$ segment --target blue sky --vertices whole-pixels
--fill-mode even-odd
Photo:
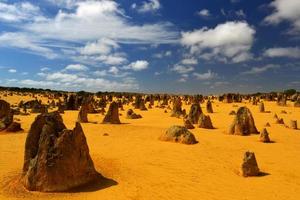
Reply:
[[[8,0],[0,0],[0,86],[34,87],[67,90],[74,91],[84,90],[91,91],[128,91],[217,94],[227,92],[239,92],[243,93],[263,91],[277,91],[289,88],[300,89],[300,0],[194,0],[121,0],[117,1],[107,0],[42,0],[38,1]]]

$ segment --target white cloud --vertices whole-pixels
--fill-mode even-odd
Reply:
[[[39,70],[43,72],[45,71],[49,71],[51,69],[47,67],[43,67]]]
[[[264,51],[264,56],[269,57],[283,57],[296,58],[300,58],[300,48],[296,47],[280,47],[276,48],[270,48]]]
[[[176,72],[180,74],[184,74],[194,71],[194,67],[190,66],[186,66],[177,64],[175,65],[171,68],[171,72],[172,71]]]
[[[8,72],[11,73],[16,73],[18,71],[15,69],[9,69]]]
[[[136,61],[131,63],[127,66],[124,67],[124,69],[130,69],[134,71],[139,71],[147,69],[149,65],[149,62],[145,60],[138,60]]]
[[[102,38],[96,42],[88,43],[85,47],[81,48],[81,49],[80,53],[84,55],[88,55],[103,54],[107,54],[111,53],[112,50],[115,49],[119,48],[119,45],[114,41],[110,39],[106,38]]]
[[[115,1],[105,0],[99,1],[86,1],[77,3],[73,12],[65,12],[61,9],[55,18],[48,18],[46,21],[25,24],[23,27],[24,30],[34,33],[44,39],[50,39],[67,41],[71,42],[86,41],[94,41],[100,38],[109,38],[117,42],[128,43],[142,43],[146,44],[161,43],[171,43],[176,42],[177,37],[177,33],[171,30],[172,26],[170,23],[159,23],[153,24],[135,25],[129,21],[130,18],[126,16],[124,12]]]
[[[160,4],[159,0],[150,0],[146,1],[143,1],[141,5],[139,7],[138,5],[134,3],[131,7],[132,9],[136,9],[138,12],[143,13],[150,12],[154,12],[160,9],[161,8],[161,4]]]
[[[115,75],[119,73],[119,69],[117,67],[113,66],[111,68],[110,66],[109,72]]]
[[[107,71],[106,70],[102,70],[100,71],[96,71],[92,73],[95,75],[101,77],[103,77],[107,75]]]
[[[57,55],[50,49],[46,47],[36,38],[27,34],[21,33],[3,33],[1,34],[0,35],[0,47],[21,48],[19,49],[27,50],[32,53],[46,57],[50,59],[56,58],[59,55]]]
[[[31,20],[40,20],[44,19],[41,15],[39,7],[36,6],[28,2],[20,2],[12,4],[8,4],[4,2],[0,2],[0,21],[9,22],[18,22]]]
[[[193,74],[196,78],[198,80],[209,80],[213,79],[217,77],[217,74],[212,72],[211,70],[207,70],[209,71],[201,74],[202,73],[198,73],[194,72]]]
[[[65,70],[72,71],[87,71],[88,69],[89,68],[84,65],[80,64],[71,64],[67,66],[66,66]]]
[[[247,71],[241,73],[241,74],[246,75],[250,75],[259,74],[267,71],[271,69],[276,69],[280,67],[281,66],[273,64],[269,64],[261,67],[254,67]]]
[[[274,9],[273,13],[265,18],[264,21],[269,24],[278,24],[283,21],[288,21],[292,23],[293,28],[292,33],[299,32],[300,30],[300,1],[298,0],[275,0],[270,3],[270,7],[274,8]]]
[[[187,65],[194,65],[198,64],[198,63],[197,59],[193,58],[186,58],[182,60],[181,59],[181,63]]]
[[[254,39],[255,30],[251,27],[245,22],[236,22],[225,22],[227,23],[217,25],[215,28],[209,29],[205,27],[201,29],[189,32],[183,32],[181,42],[184,46],[189,47],[191,54],[195,54],[205,59],[216,59],[220,61],[239,62],[248,60],[253,56],[250,52]]]
[[[123,64],[127,62],[127,59],[123,56],[125,55],[119,54],[113,54],[111,55],[102,55],[95,58],[96,61],[100,61],[108,65],[119,65]]]
[[[206,9],[203,9],[199,11],[198,10],[197,14],[202,17],[207,17],[211,16],[210,11]]]
[[[71,82],[69,83],[76,81],[79,77],[75,74],[71,74],[59,72],[54,72],[56,73],[47,74],[46,76],[46,80],[49,81],[57,81],[66,83],[67,82]]]

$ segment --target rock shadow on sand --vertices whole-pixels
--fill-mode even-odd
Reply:
[[[64,192],[59,192],[62,193],[79,193],[90,192],[94,192],[99,190],[103,190],[110,187],[114,186],[118,184],[119,183],[112,179],[110,179],[105,177],[100,174],[98,174],[94,181],[91,182],[84,185],[73,188]]]

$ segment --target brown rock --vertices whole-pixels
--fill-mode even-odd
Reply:
[[[233,109],[232,111],[230,111],[229,115],[236,115],[236,113]]]
[[[241,166],[241,175],[245,177],[254,176],[258,176],[260,172],[259,170],[255,156],[256,155],[252,152],[247,151],[246,153],[245,151],[243,162]]]
[[[198,127],[201,128],[209,129],[213,129],[213,127],[210,116],[209,115],[205,115],[202,113],[199,118]]]
[[[178,97],[174,99],[173,102],[173,108],[171,112],[171,117],[178,117],[178,118],[182,116],[183,112],[182,114],[182,103],[180,98]]]
[[[199,103],[193,103],[191,106],[190,111],[188,115],[188,118],[192,124],[197,124],[199,120],[199,117],[202,112],[202,110]]]
[[[290,120],[290,128],[293,129],[298,129],[297,124],[297,120]]]
[[[189,119],[184,119],[186,118],[183,119],[184,123],[184,127],[188,129],[194,129],[195,128],[191,122],[190,123]]]
[[[74,130],[68,130],[63,123],[62,119],[58,112],[53,112],[55,113],[43,114],[37,116],[31,127],[26,139],[22,182],[27,189],[33,191],[51,192],[58,191],[65,191],[78,186],[83,185],[94,180],[99,175],[95,170],[93,162],[89,154],[89,149],[82,129],[80,123],[76,123]]]
[[[102,123],[117,124],[121,124],[119,117],[118,104],[116,102],[112,102],[110,105],[108,110],[104,118]]]
[[[238,110],[234,120],[232,124],[229,129],[229,134],[240,135],[245,136],[243,135],[258,134],[253,117],[250,111],[247,107],[240,107]]]
[[[17,122],[12,122],[7,128],[5,131],[8,132],[16,132],[23,131],[22,127],[21,129],[21,124]]]
[[[86,104],[82,104],[82,105],[78,114],[78,117],[77,122],[83,123],[87,123],[88,121],[88,105]]]
[[[180,143],[187,144],[196,144],[197,142],[195,136],[186,128],[182,126],[171,126],[159,139],[163,141],[167,141]]]
[[[208,100],[206,106],[207,113],[213,113],[213,111],[212,104],[210,100]]]
[[[265,111],[264,103],[262,102],[260,102],[259,105],[259,112],[264,113]]]
[[[260,136],[259,140],[264,143],[269,143],[270,141],[269,135],[266,128],[262,128],[264,129],[260,132]]]
[[[131,109],[129,109],[126,114],[126,118],[129,119],[137,119],[142,118],[142,116],[138,114],[134,113],[135,112]]]

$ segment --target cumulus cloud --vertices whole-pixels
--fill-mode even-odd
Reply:
[[[80,53],[84,55],[88,55],[103,54],[107,54],[111,53],[112,50],[115,49],[119,48],[119,45],[113,40],[106,38],[102,38],[95,42],[88,42],[85,47],[81,48]]]
[[[281,57],[296,58],[300,58],[300,48],[296,47],[280,47],[276,48],[270,48],[265,50],[263,54],[267,57]]]
[[[247,22],[241,22],[235,21],[233,22],[225,22],[227,23],[217,25],[215,28],[210,29],[206,27],[194,31],[182,33],[181,43],[190,49],[190,53],[194,55],[198,55],[204,59],[216,59],[220,61],[231,62],[237,63],[248,60],[252,58],[252,54],[250,52],[254,39],[255,32],[254,28],[250,26]]]
[[[178,72],[176,73],[182,74],[186,74],[190,72],[194,71],[194,67],[192,66],[188,66],[178,64],[174,65],[171,69],[171,71]]]
[[[273,64],[269,64],[261,67],[254,67],[247,71],[241,73],[241,74],[246,75],[251,75],[260,74],[267,71],[272,69],[276,69],[280,67],[281,66]]]
[[[127,67],[126,65],[125,69],[130,69],[134,71],[141,71],[147,69],[149,65],[149,62],[145,60],[137,60],[137,61],[130,63]]]
[[[208,72],[202,73],[198,73],[194,72],[193,74],[196,78],[198,80],[209,80],[213,79],[217,77],[217,74],[212,72],[211,70],[206,71]]]
[[[146,44],[153,43],[174,43],[177,37],[177,33],[171,30],[172,27],[170,23],[162,23],[138,25],[129,22],[129,19],[124,12],[115,1],[105,0],[100,1],[86,1],[77,3],[74,12],[65,12],[61,10],[54,18],[49,18],[45,21],[26,24],[23,26],[24,30],[34,33],[45,39],[51,39],[69,41],[84,41],[97,40],[100,38],[109,38],[115,41],[125,43],[142,43]]]
[[[84,65],[80,64],[71,64],[67,66],[66,66],[65,70],[70,71],[87,71],[88,69],[89,68]]]
[[[265,18],[264,21],[265,22],[269,24],[275,24],[275,25],[280,23],[283,21],[288,21],[292,23],[293,29],[290,33],[294,33],[297,32],[297,34],[300,30],[300,1],[298,0],[274,0],[268,5],[274,9],[273,13]]]
[[[141,5],[140,6],[135,3],[131,5],[132,9],[136,9],[138,12],[143,13],[150,12],[154,12],[160,9],[161,8],[161,4],[160,4],[159,0],[150,0],[146,1],[143,1]]]

